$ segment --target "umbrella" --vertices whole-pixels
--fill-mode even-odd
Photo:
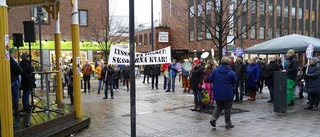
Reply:
[[[274,54],[285,53],[289,50],[292,49],[296,52],[305,52],[308,46],[308,45],[312,44],[314,47],[314,51],[320,51],[320,39],[315,38],[301,35],[296,34],[292,34],[290,35],[289,35],[272,39],[259,44],[255,45],[244,50],[246,52],[244,53],[263,54]]]

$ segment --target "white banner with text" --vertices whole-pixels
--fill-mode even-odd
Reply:
[[[160,64],[171,63],[171,48],[169,45],[169,47],[145,53],[143,53],[135,52],[135,65],[141,65]],[[130,52],[126,49],[116,46],[111,46],[108,63],[109,64],[125,65],[129,65],[130,63]]]

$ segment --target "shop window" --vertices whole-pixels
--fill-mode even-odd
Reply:
[[[87,19],[88,15],[87,13],[89,12],[86,10],[79,10],[79,26],[88,26],[88,17]]]
[[[256,37],[256,33],[255,26],[252,26],[251,29],[251,33],[250,37],[251,39],[255,39]]]
[[[35,23],[39,23],[39,20],[41,20],[41,24],[48,25],[50,24],[50,20],[48,12],[43,8],[41,6],[40,8],[36,7],[32,7],[31,10],[31,21],[32,19]]]
[[[194,30],[189,30],[189,41],[194,41]]]
[[[259,37],[260,39],[264,39],[264,33],[265,35],[264,29],[265,31],[264,27],[260,27]]]

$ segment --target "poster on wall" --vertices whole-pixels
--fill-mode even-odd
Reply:
[[[169,42],[169,32],[159,32],[158,42],[167,43]]]
[[[169,47],[145,53],[141,53],[137,52],[135,54],[135,61],[136,65],[143,65],[160,64],[171,63],[171,48],[169,45]],[[131,64],[130,63],[130,52],[126,49],[121,48],[116,46],[111,46],[111,48],[109,56],[108,64],[127,65]]]

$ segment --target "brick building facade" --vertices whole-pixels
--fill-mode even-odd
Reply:
[[[246,48],[270,39],[295,33],[313,37],[319,37],[320,32],[319,29],[319,16],[320,1],[316,0],[245,0],[247,1],[244,6],[251,7],[248,16],[241,19],[238,26],[245,27],[245,22],[249,22],[258,19],[263,19],[262,21],[253,26],[243,35],[242,39],[236,39],[234,47],[240,47],[240,44],[244,49]],[[162,24],[168,26],[170,29],[170,40],[172,49],[188,50],[189,56],[193,56],[196,51],[198,58],[203,51],[210,51],[212,48],[217,51],[212,40],[207,38],[204,32],[199,32],[198,26],[193,24],[197,19],[189,14],[191,9],[197,14],[200,2],[203,8],[207,8],[207,6],[203,6],[208,2],[212,2],[212,0],[189,0],[188,3],[184,0],[176,0],[172,1],[166,0],[162,0]],[[202,34],[206,37],[198,38],[198,34]],[[202,12],[203,16],[206,16],[206,12]]]

